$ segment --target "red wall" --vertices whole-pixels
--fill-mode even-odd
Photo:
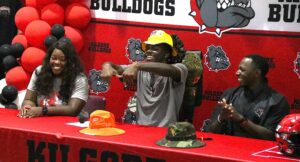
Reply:
[[[199,34],[197,28],[184,28],[164,25],[163,27],[155,24],[138,24],[120,21],[103,20],[99,19],[94,19],[84,32],[85,42],[85,47],[81,53],[81,57],[84,63],[87,72],[92,69],[100,70],[102,62],[109,61],[120,64],[126,64],[130,62],[125,55],[127,42],[130,38],[145,40],[151,31],[157,29],[162,29],[171,34],[177,34],[183,41],[187,50],[201,50],[204,56],[207,52],[207,47],[213,45],[222,47],[230,61],[230,67],[226,70],[221,70],[217,72],[209,71],[208,67],[203,64],[204,69],[203,74],[203,92],[204,98],[201,106],[197,107],[195,114],[194,124],[199,129],[202,125],[202,121],[210,116],[211,111],[216,103],[215,99],[219,97],[224,90],[230,87],[238,86],[237,78],[235,76],[235,72],[241,59],[246,55],[252,53],[262,54],[269,59],[272,67],[268,75],[270,85],[277,90],[286,96],[292,108],[292,112],[300,112],[300,105],[299,101],[300,97],[300,79],[294,71],[294,61],[297,56],[297,52],[300,52],[300,33],[259,32],[247,30],[237,30],[223,33],[222,37],[218,37],[210,34]],[[117,79],[113,79],[109,91],[100,95],[106,96],[107,100],[107,110],[111,111],[120,119],[126,106],[127,101],[132,92],[123,90],[123,84]],[[91,42],[104,43],[112,50],[101,50],[97,52],[89,50]],[[203,57],[203,63],[206,61]]]

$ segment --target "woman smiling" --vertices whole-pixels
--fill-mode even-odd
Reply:
[[[27,91],[18,116],[22,118],[28,118],[41,116],[48,115],[65,115],[76,116],[84,106],[87,100],[88,96],[88,82],[86,77],[83,72],[83,68],[78,57],[77,56],[76,51],[70,40],[63,38],[65,39],[61,39],[52,45],[48,50],[42,65],[38,67],[33,73],[29,84],[27,88]]]

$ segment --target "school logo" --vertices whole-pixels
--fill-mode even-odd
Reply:
[[[300,80],[300,52],[298,52],[297,55],[297,57],[294,62],[294,71],[298,76]]]
[[[260,119],[262,115],[263,115],[264,111],[265,110],[261,107],[257,107],[259,108],[255,108],[254,112]]]
[[[214,34],[220,37],[223,32],[230,30],[234,28],[241,28],[246,26],[249,24],[250,20],[254,18],[255,13],[251,6],[251,0],[191,0],[191,10],[189,15],[192,16],[199,26],[199,33],[207,33]]]
[[[207,52],[204,56],[205,60],[205,63],[204,63],[209,69],[209,71],[213,71],[218,72],[220,70],[226,70],[230,66],[230,62],[228,57],[227,57],[225,52],[223,51],[222,47],[218,46],[217,46],[212,45],[207,48]]]
[[[102,81],[101,75],[101,71],[98,71],[94,69],[93,69],[89,71],[89,80],[90,90],[91,92],[96,94],[101,93],[107,92],[109,88],[109,86],[108,82],[107,82],[103,80]]]
[[[128,41],[126,48],[126,55],[125,55],[129,60],[133,62],[136,61],[142,61],[146,58],[145,57],[143,50],[141,49],[141,45],[142,43],[140,39],[138,39],[130,38]]]

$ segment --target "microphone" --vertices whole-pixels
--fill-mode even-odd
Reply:
[[[83,123],[89,119],[89,113],[83,110],[82,110],[77,117],[78,117],[78,121],[81,123]]]

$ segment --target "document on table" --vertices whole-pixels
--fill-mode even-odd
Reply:
[[[67,123],[65,124],[70,125],[80,127],[89,127],[89,121],[85,121],[84,123],[76,122]]]

